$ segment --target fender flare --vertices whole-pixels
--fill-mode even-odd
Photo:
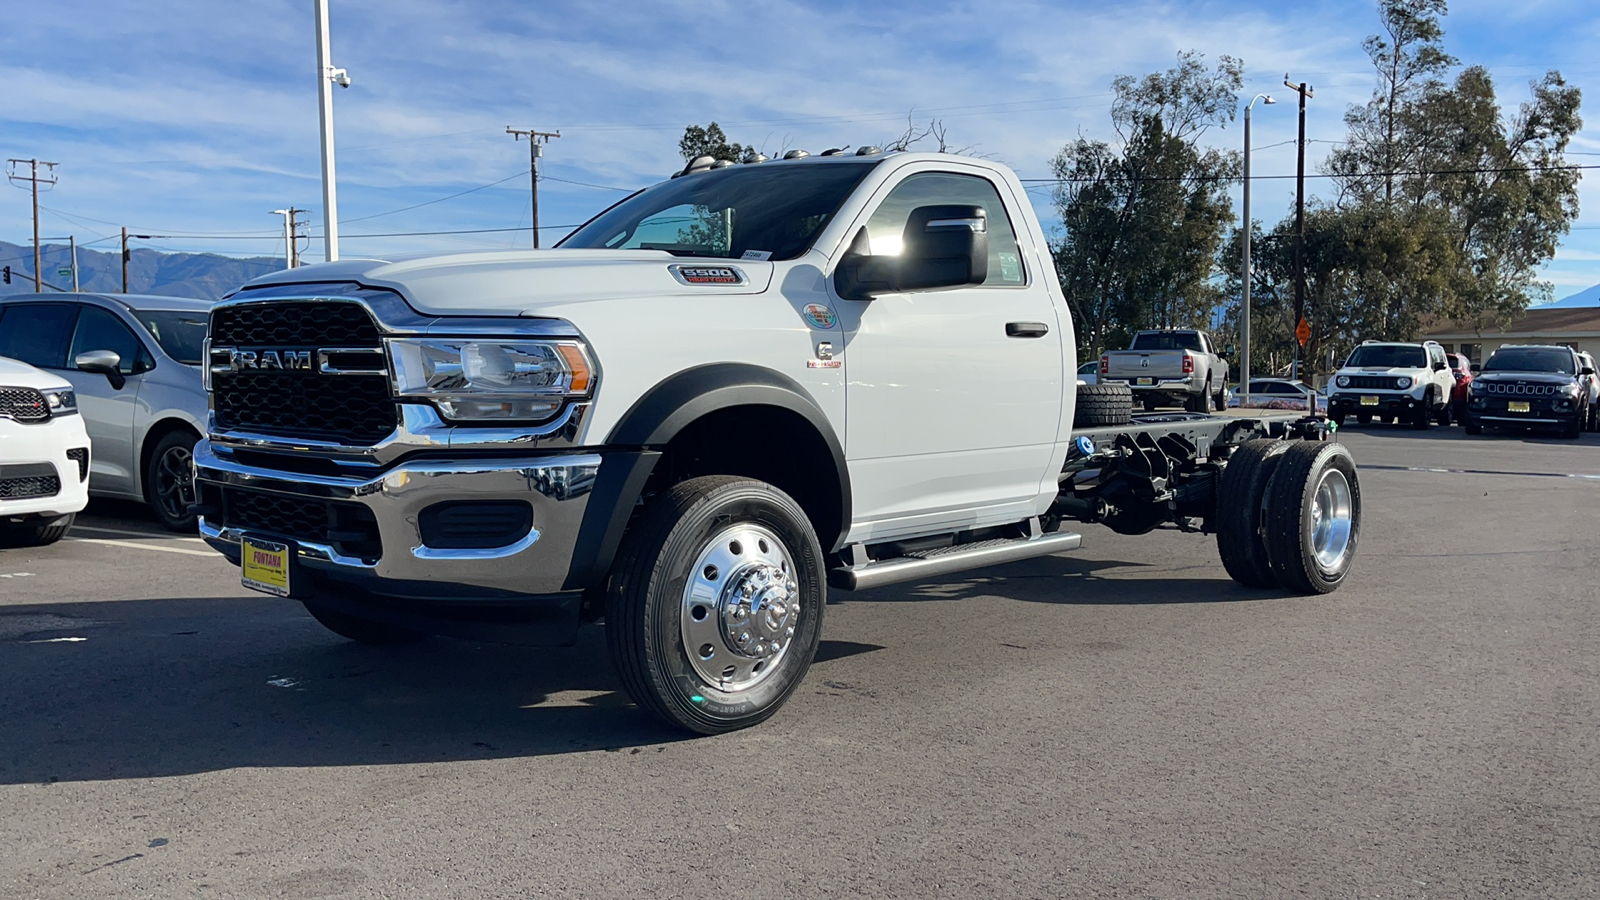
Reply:
[[[651,388],[627,410],[603,441],[606,463],[601,466],[580,528],[566,587],[572,590],[600,585],[610,567],[632,511],[664,448],[682,430],[704,416],[718,410],[741,406],[775,407],[798,415],[816,431],[828,449],[838,486],[840,516],[836,544],[848,534],[852,513],[850,476],[841,441],[813,397],[800,384],[784,374],[755,365],[715,362],[680,371]]]

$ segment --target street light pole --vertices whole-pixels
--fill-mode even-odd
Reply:
[[[1247,105],[1244,118],[1243,193],[1243,230],[1242,234],[1243,254],[1242,282],[1241,353],[1240,363],[1241,375],[1240,385],[1244,398],[1242,405],[1247,406],[1251,400],[1251,346],[1250,342],[1251,316],[1251,244],[1253,227],[1251,215],[1251,113],[1254,103],[1259,100],[1268,106],[1276,102],[1270,95],[1258,94]]]
[[[330,262],[338,260],[337,208],[334,151],[334,130],[332,100],[332,86],[336,83],[343,88],[348,88],[351,82],[346,70],[332,66],[330,46],[328,0],[315,0],[316,14],[316,38],[318,58],[318,76],[323,188],[325,259]]]
[[[1295,279],[1295,331],[1294,355],[1291,377],[1299,379],[1304,346],[1300,336],[1301,327],[1305,322],[1305,299],[1306,285],[1304,269],[1304,174],[1305,152],[1305,122],[1306,100],[1314,96],[1312,88],[1305,82],[1293,83],[1286,74],[1283,85],[1299,93],[1299,120],[1296,191],[1296,233],[1294,257]]]

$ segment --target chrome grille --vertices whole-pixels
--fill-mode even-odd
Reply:
[[[0,387],[0,417],[8,417],[20,422],[41,422],[50,418],[50,411],[42,393],[36,389],[23,387]]]
[[[382,350],[381,334],[365,308],[350,302],[292,300],[219,307],[213,312],[210,337],[214,360],[228,350],[246,348],[253,353],[300,354],[317,362],[308,368],[247,368],[211,367],[213,409],[219,430],[360,445],[373,445],[394,431],[399,419],[386,368],[342,374],[326,372],[327,360],[317,358],[320,351],[332,348],[349,351]]]

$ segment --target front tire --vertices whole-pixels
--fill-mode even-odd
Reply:
[[[45,521],[31,520],[15,525],[0,525],[0,547],[9,548],[38,547],[51,545],[61,540],[71,528],[75,518],[75,514],[68,515]]]
[[[196,499],[193,472],[193,449],[199,438],[191,432],[180,430],[170,432],[163,436],[149,455],[144,481],[145,496],[159,523],[168,530],[183,533],[194,533],[197,528],[197,517],[194,511]]]
[[[635,704],[668,723],[700,734],[724,733],[758,724],[773,715],[800,684],[818,650],[825,600],[825,576],[821,547],[804,511],[788,495],[766,483],[736,476],[707,476],[679,483],[652,500],[625,536],[606,591],[606,640],[616,672]]]
[[[1466,434],[1474,436],[1483,434],[1483,426],[1481,421],[1468,414],[1463,419],[1463,426]]]
[[[1267,490],[1265,518],[1265,540],[1272,569],[1281,587],[1307,594],[1325,594],[1337,589],[1350,569],[1357,548],[1361,521],[1361,492],[1354,462],[1347,448],[1338,443],[1297,442],[1285,452]]]

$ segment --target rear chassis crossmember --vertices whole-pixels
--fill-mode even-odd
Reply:
[[[1238,418],[1189,413],[1135,415],[1131,424],[1080,428],[1059,480],[1061,493],[1049,512],[1052,517],[1102,524],[1121,534],[1139,535],[1170,522],[1182,530],[1210,532],[1216,511],[1218,481],[1232,451],[1247,441],[1260,438],[1325,441],[1331,433],[1325,418],[1282,416]]]

